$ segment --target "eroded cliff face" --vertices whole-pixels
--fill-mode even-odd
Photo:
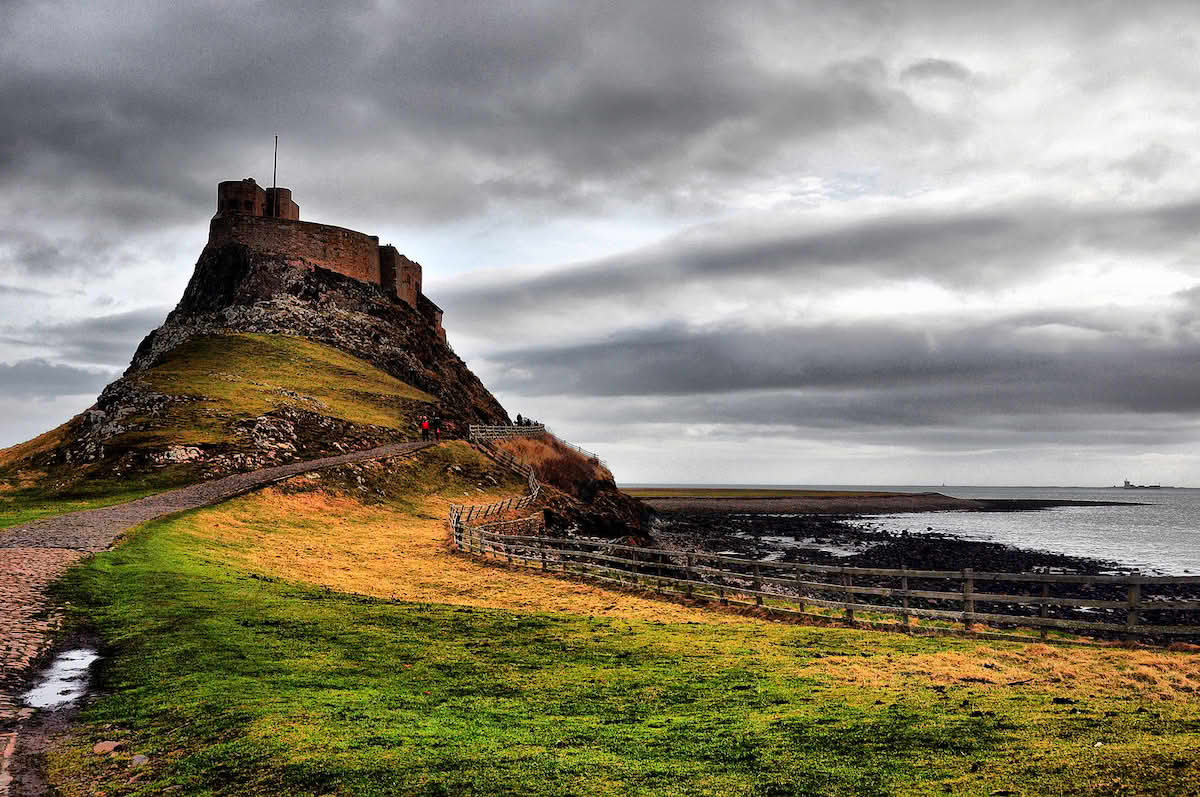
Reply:
[[[227,332],[250,332],[295,335],[336,348],[366,361],[393,376],[436,397],[441,416],[465,428],[466,424],[508,424],[510,420],[504,409],[423,316],[413,308],[388,296],[377,286],[322,269],[300,269],[281,257],[253,251],[238,244],[205,248],[181,300],[162,326],[143,339],[126,374],[127,378],[162,361],[173,350],[194,336]]]

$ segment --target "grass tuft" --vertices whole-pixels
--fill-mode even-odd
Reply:
[[[497,447],[512,454],[520,464],[533,467],[541,481],[577,498],[581,498],[581,491],[586,491],[586,486],[598,481],[613,481],[612,473],[597,460],[586,456],[564,444],[551,435],[526,436],[495,440]]]

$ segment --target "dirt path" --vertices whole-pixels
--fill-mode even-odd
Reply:
[[[45,653],[61,619],[46,600],[45,589],[69,567],[87,555],[108,549],[125,530],[166,514],[211,505],[262,486],[301,473],[343,464],[408,454],[433,445],[424,441],[389,445],[362,451],[241,473],[109,507],[85,510],[0,531],[0,797],[41,793],[39,784],[14,780],[14,770],[30,771],[30,767],[13,764],[23,754],[22,730],[35,712],[22,707],[21,697],[31,666]]]

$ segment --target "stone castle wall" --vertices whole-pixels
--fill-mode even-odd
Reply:
[[[379,286],[386,292],[422,313],[445,341],[445,334],[441,324],[442,311],[422,294],[422,266],[401,255],[392,245],[380,246],[378,237],[339,227],[299,220],[299,206],[293,201],[291,189],[276,187],[263,189],[252,177],[237,181],[224,181],[218,184],[217,212],[210,223],[209,246],[218,247],[231,243],[241,244],[251,249],[283,256],[296,266],[306,268],[318,267]]]
[[[210,226],[209,246],[219,246],[229,243],[240,243],[257,250],[275,253],[297,261],[297,265],[316,266],[367,282],[382,286],[378,238],[344,228],[290,219],[239,214],[220,214],[212,219]]]

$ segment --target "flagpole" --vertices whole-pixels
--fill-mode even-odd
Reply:
[[[272,188],[274,211],[274,216],[279,217],[280,213],[277,186],[277,167],[278,145],[278,134],[275,137],[274,153],[273,176]]]

